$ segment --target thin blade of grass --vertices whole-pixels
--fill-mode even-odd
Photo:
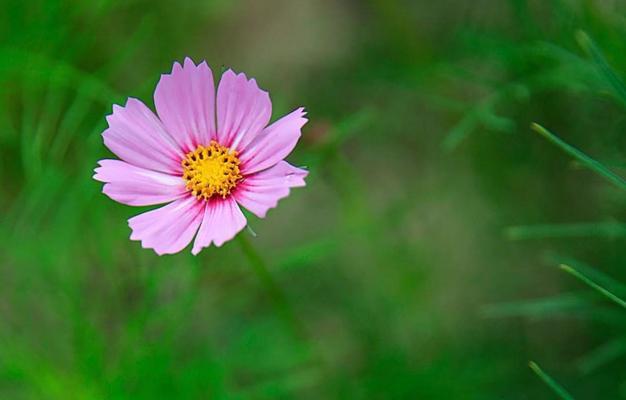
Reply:
[[[577,305],[575,300],[568,303],[566,298],[561,304],[557,303],[551,304],[552,298],[534,300],[529,300],[526,305],[524,302],[499,303],[487,305],[480,308],[480,316],[484,318],[498,319],[503,318],[522,318],[535,321],[548,319],[552,321],[560,320],[565,321],[591,321],[618,329],[622,330],[626,329],[626,322],[624,319],[622,310],[618,308],[603,306],[596,304],[593,299],[580,295],[580,300]],[[554,301],[559,301],[556,297]]]
[[[442,143],[444,150],[448,151],[452,151],[458,147],[472,131],[482,124],[493,130],[509,132],[514,128],[514,124],[510,119],[499,116],[495,113],[496,105],[504,99],[525,99],[528,95],[528,89],[524,85],[517,83],[512,83],[494,92],[474,106],[469,109],[460,121],[447,134]]]
[[[580,358],[576,364],[578,369],[584,374],[588,374],[611,362],[621,358],[626,354],[626,340],[623,338],[617,338],[606,343],[597,348]]]
[[[555,254],[553,253],[548,253],[545,261],[551,265],[558,265],[563,264],[571,266],[598,284],[617,295],[621,297],[626,295],[626,285],[602,272],[598,269],[593,267],[586,263],[574,258]]]
[[[576,293],[567,293],[556,296],[537,299],[530,299],[503,303],[489,304],[480,308],[481,315],[487,318],[524,317],[530,318],[553,317],[559,314],[565,314],[580,310],[585,308],[592,304],[590,300]]]
[[[612,172],[601,163],[590,157],[574,147],[565,142],[545,128],[537,123],[533,123],[530,128],[540,134],[568,154],[576,159],[584,165],[621,189],[626,191],[626,180]]]
[[[551,377],[540,368],[539,365],[532,361],[530,361],[529,366],[534,373],[560,398],[564,400],[574,400],[574,398],[560,385]]]
[[[615,222],[595,222],[593,223],[550,224],[513,226],[506,228],[504,232],[505,236],[510,240],[548,239],[553,238],[597,237],[602,237],[615,238],[626,237],[626,224]]]
[[[583,31],[578,31],[576,34],[576,38],[579,44],[583,49],[586,52],[590,55],[597,69],[602,76],[610,85],[619,101],[626,106],[626,86],[622,80],[612,68],[609,64],[599,48],[589,36],[588,34]]]
[[[334,148],[338,147],[351,137],[369,126],[376,117],[376,111],[371,108],[364,108],[340,121],[329,133],[328,147]]]
[[[626,308],[626,301],[611,292],[603,287],[599,285],[572,267],[565,264],[561,264],[560,267],[561,269],[575,277],[595,290],[615,303],[619,305],[624,308]]]

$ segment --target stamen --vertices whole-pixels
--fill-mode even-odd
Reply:
[[[243,178],[240,172],[239,167],[240,161],[237,157],[238,153],[213,141],[207,147],[200,145],[194,151],[187,153],[185,157],[181,162],[183,169],[183,178],[186,182],[186,187],[195,196],[199,199],[209,200],[213,195],[219,195],[226,198]]]

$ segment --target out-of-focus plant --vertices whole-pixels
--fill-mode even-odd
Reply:
[[[481,48],[490,54],[480,54],[488,60],[482,64],[489,73],[476,74],[457,70],[454,75],[487,91],[485,96],[469,105],[458,107],[465,110],[463,116],[443,140],[443,147],[448,150],[456,150],[472,132],[483,130],[510,134],[518,128],[514,116],[503,116],[514,104],[527,103],[531,109],[533,100],[539,96],[570,93],[579,99],[589,97],[610,98],[616,106],[626,107],[626,85],[588,33],[571,29],[540,27],[537,21],[532,19],[529,12],[516,14],[527,29],[521,36],[536,36],[536,40],[515,41],[477,33],[464,33],[465,43],[480,53]],[[552,318],[556,315],[567,315],[594,320],[618,329],[618,333],[594,351],[581,357],[575,365],[581,373],[588,374],[619,358],[626,356],[626,315],[621,311],[598,306],[596,298],[586,293],[573,292],[551,297],[490,305],[483,308],[484,315],[491,317],[522,316],[528,318]],[[512,226],[505,230],[505,236],[511,240],[586,238],[621,240],[626,236],[626,223],[610,220],[606,222],[581,222]],[[626,303],[621,296],[626,295],[626,286],[575,258],[550,253],[546,262],[556,265],[617,305],[626,308]],[[595,172],[623,194],[626,189],[626,180],[604,163],[594,159],[538,124],[532,123],[532,129],[575,160],[574,166]],[[614,51],[619,47],[615,40],[626,33],[621,17],[608,18],[589,5],[582,8],[583,17],[568,20],[583,22],[597,30]],[[529,367],[560,398],[570,400],[574,397],[532,360]],[[552,7],[559,7],[559,12],[547,15],[572,15],[572,9],[559,2],[551,2]],[[608,163],[619,168],[625,165],[618,155]],[[516,6],[528,11],[528,2],[514,1]],[[575,124],[580,115],[567,116],[568,122]],[[626,59],[617,55],[620,67],[626,67]],[[573,46],[576,41],[585,54],[581,55]],[[544,39],[550,33],[554,35],[554,43]],[[564,31],[570,31],[570,37],[559,35]],[[619,125],[621,116],[616,115],[615,125]],[[597,138],[605,132],[591,132]],[[550,21],[557,25],[562,24],[564,20]],[[580,184],[581,190],[587,185]],[[537,35],[540,30],[544,35]]]

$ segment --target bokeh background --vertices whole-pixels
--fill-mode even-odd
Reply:
[[[626,174],[626,106],[619,76],[626,71],[626,3],[618,0],[280,0],[130,1],[2,0],[0,8],[0,399],[549,399],[557,397],[527,366],[533,359],[577,399],[626,399],[626,312],[556,267],[567,262],[623,295],[626,276],[626,195],[529,129],[537,121],[618,173]],[[311,118],[291,162],[311,169],[307,187],[295,191],[263,220],[250,219],[256,238],[243,231],[266,264],[296,320],[288,318],[273,293],[256,274],[237,240],[192,257],[189,251],[162,258],[130,241],[126,219],[144,210],[116,204],[101,193],[101,184],[91,179],[97,159],[110,156],[100,137],[112,106],[135,96],[152,106],[152,93],[160,75],[186,56],[207,61],[218,75],[226,66],[245,72],[271,93],[275,117],[305,105]]]

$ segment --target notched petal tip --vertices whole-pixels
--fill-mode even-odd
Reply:
[[[254,85],[255,89],[268,96],[269,98],[269,92],[260,88],[256,79],[254,78],[250,78],[243,72],[237,72],[231,68],[227,68],[222,74],[221,79],[227,78],[242,81],[239,83],[249,84]]]
[[[183,67],[179,61],[175,61],[172,66],[172,68],[170,72],[162,73],[157,84],[157,86],[164,81],[167,80],[172,77],[175,73],[180,73],[183,69]]]
[[[97,166],[93,169],[94,175],[91,177],[95,180],[101,182],[107,182],[107,180],[103,177],[107,164],[109,164],[113,161],[114,162],[118,160],[104,159],[101,160],[97,161]]]
[[[112,106],[111,113],[106,115],[105,118],[109,128],[112,124],[112,120],[117,113],[122,112],[123,112],[124,108],[124,106],[123,105],[113,104]],[[106,130],[102,133],[106,132]]]
[[[128,97],[126,100],[125,106],[124,107],[134,106],[138,105],[143,104],[140,100],[134,97]]]
[[[101,181],[105,184],[102,186],[101,193],[105,195],[112,200],[116,201],[114,197],[112,196],[111,191],[111,185],[110,183],[106,183],[103,181]]]
[[[169,74],[162,74],[153,94],[154,105],[159,118],[178,146],[186,153],[196,148],[198,144],[208,144],[215,134],[215,119],[214,115],[215,89],[213,74],[205,60],[198,65],[189,57],[185,57],[182,66],[178,61],[173,65],[172,70]]]
[[[198,63],[195,62],[191,57],[187,56],[184,58],[183,65],[183,69],[195,69],[210,70],[210,68],[206,60],[204,59]]]
[[[226,76],[228,75],[233,77],[237,77],[238,76],[236,72],[231,68],[229,67],[230,68],[226,68],[222,73],[222,79]]]
[[[125,101],[123,105],[119,104],[112,104],[111,113],[106,115],[105,119],[110,129],[115,122],[114,119],[120,114],[130,110],[132,108],[130,107],[139,109],[139,107],[145,107],[142,101],[134,97],[128,97]],[[102,133],[103,136],[107,132],[107,128]]]
[[[300,115],[296,116],[302,120],[303,120],[302,126],[303,126],[309,121],[307,117],[308,113],[308,111],[303,107],[301,107],[296,110],[296,112]]]

